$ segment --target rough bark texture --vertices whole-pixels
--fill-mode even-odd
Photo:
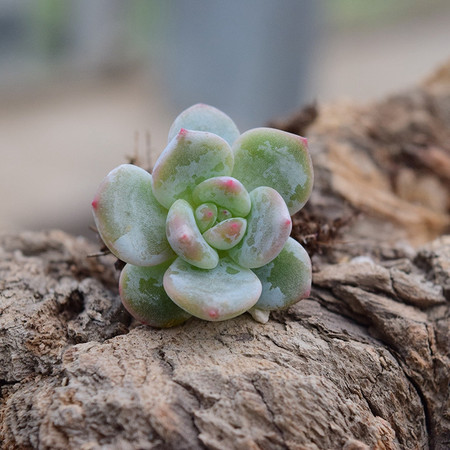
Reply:
[[[445,67],[420,88],[367,107],[335,105],[277,122],[279,127],[309,135],[315,168],[317,185],[309,205],[295,217],[293,235],[314,253],[314,282],[311,297],[261,325],[247,315],[218,324],[192,319],[179,328],[159,330],[139,325],[121,307],[116,288],[118,274],[109,256],[99,260],[85,258],[97,249],[83,239],[72,237],[58,231],[0,236],[0,425],[1,448],[80,449],[235,449],[400,449],[421,448],[441,449],[450,448],[450,236],[444,236],[449,224],[450,140],[450,67]]]

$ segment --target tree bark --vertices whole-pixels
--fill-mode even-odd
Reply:
[[[265,325],[254,322],[248,314],[218,324],[192,319],[182,326],[163,331],[134,323],[119,302],[113,257],[86,258],[97,250],[93,244],[58,231],[12,234],[0,236],[0,440],[3,449],[335,449],[445,449],[450,447],[450,236],[444,235],[450,225],[450,63],[419,87],[369,106],[334,104],[274,122],[275,126],[308,135],[316,174],[315,190],[308,206],[294,217],[293,236],[307,247],[313,255],[314,276],[311,297],[276,315]]]

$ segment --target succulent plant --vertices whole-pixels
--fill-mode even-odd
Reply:
[[[115,256],[127,263],[120,276],[119,289],[123,305],[139,321],[155,327],[169,327],[182,323],[192,315],[210,321],[230,319],[247,311],[259,322],[267,322],[270,311],[286,308],[309,295],[311,283],[311,264],[309,256],[300,244],[290,237],[292,226],[291,216],[302,208],[310,196],[313,180],[312,166],[305,138],[268,127],[252,129],[241,135],[233,121],[224,113],[209,105],[197,104],[181,113],[170,128],[168,145],[156,161],[152,174],[134,165],[124,164],[111,171],[100,185],[92,204],[95,221],[101,238]]]

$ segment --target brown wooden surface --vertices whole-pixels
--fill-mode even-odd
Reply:
[[[39,448],[44,449],[198,449],[367,449],[450,448],[450,344],[450,237],[445,235],[449,226],[450,140],[450,66],[445,67],[418,88],[370,106],[336,104],[317,108],[275,123],[278,127],[308,135],[316,173],[315,189],[309,205],[295,217],[293,235],[313,253],[314,279],[311,297],[275,316],[265,325],[254,322],[248,314],[219,324],[192,319],[183,326],[167,330],[157,330],[134,323],[120,305],[116,286],[118,275],[112,258],[89,259],[85,256],[98,250],[93,244],[58,231],[1,236],[0,241],[0,441],[5,449]]]

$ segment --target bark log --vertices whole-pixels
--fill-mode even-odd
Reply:
[[[265,325],[254,322],[248,314],[227,322],[211,323],[193,319],[178,328],[159,330],[136,324],[121,306],[116,287],[118,275],[111,257],[86,258],[97,250],[93,244],[57,231],[0,236],[0,440],[3,449],[167,449],[367,449],[450,448],[450,236],[444,236],[449,224],[450,142],[450,68],[449,64],[418,88],[370,106],[332,105],[276,122],[278,127],[309,135],[317,182],[310,203],[295,217],[293,235],[313,252],[314,279],[311,297],[276,315]]]

